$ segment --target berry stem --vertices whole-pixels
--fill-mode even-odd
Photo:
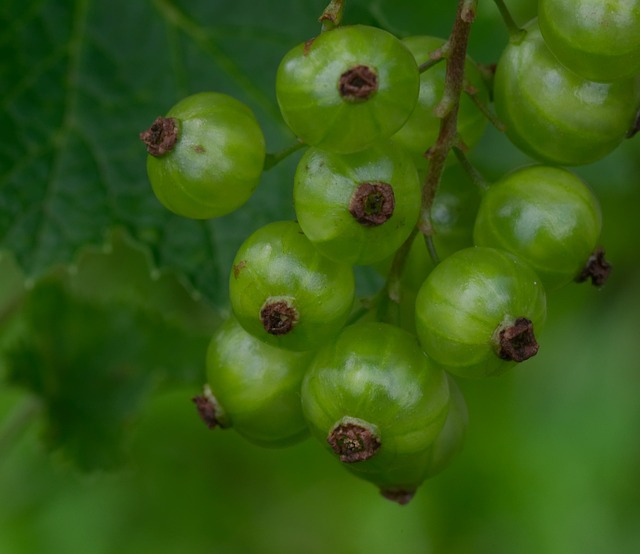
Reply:
[[[504,1],[505,0],[494,0],[495,3],[502,17],[509,34],[512,41],[518,41],[525,35],[525,31],[517,25]]]
[[[436,266],[440,261],[439,254],[438,256],[432,234],[424,237],[425,244],[431,259]]]
[[[305,146],[305,144],[297,140],[295,143],[275,153],[267,153],[264,163],[263,168],[265,172],[271,169],[289,156]]]
[[[447,64],[445,76],[445,91],[442,99],[436,110],[437,115],[442,118],[439,135],[435,143],[425,154],[430,161],[428,171],[422,189],[422,204],[420,218],[417,226],[396,253],[384,287],[381,293],[381,300],[377,312],[378,320],[385,321],[392,319],[401,300],[401,277],[406,260],[413,241],[418,231],[423,234],[426,246],[433,261],[437,264],[439,260],[433,241],[433,228],[431,218],[431,209],[441,178],[449,151],[458,143],[457,118],[460,99],[464,84],[464,69],[469,35],[475,15],[476,0],[459,0],[456,16],[452,32],[447,43],[430,55],[431,59],[439,49],[443,59],[446,55]]]
[[[441,62],[448,56],[449,52],[449,43],[448,41],[439,48],[429,53],[427,61],[424,62],[418,66],[419,72],[422,73]]]
[[[419,229],[414,228],[409,236],[397,251],[393,259],[391,267],[385,285],[385,296],[398,305],[401,299],[401,277],[410,249]]]
[[[339,26],[341,22],[344,8],[345,0],[331,0],[321,15],[318,20],[322,25],[321,31],[323,32],[331,30]]]
[[[445,77],[445,91],[442,99],[436,110],[437,115],[442,118],[439,135],[435,143],[428,151],[426,155],[430,159],[429,167],[422,190],[422,203],[421,214],[418,225],[420,232],[427,237],[432,236],[431,208],[441,179],[448,153],[457,142],[457,120],[459,103],[464,84],[464,70],[468,41],[475,13],[475,3],[468,0],[459,0],[454,26],[448,42],[450,44]]]
[[[489,108],[489,107],[477,98],[477,89],[470,85],[465,85],[464,89],[464,93],[467,94],[474,104],[490,123],[500,132],[505,132],[506,128],[505,126]]]
[[[483,192],[489,189],[489,184],[485,179],[470,161],[461,147],[455,146],[453,150],[462,167],[476,186]]]

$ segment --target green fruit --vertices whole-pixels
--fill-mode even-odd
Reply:
[[[606,82],[629,78],[640,75],[640,0],[539,0],[538,12],[540,28],[549,49],[565,66],[585,78],[593,81]]]
[[[247,238],[236,254],[229,282],[231,305],[238,320],[244,329],[259,339],[274,346],[298,351],[313,350],[339,333],[351,312],[355,291],[354,277],[351,267],[328,259],[319,253],[304,234],[297,223],[290,221],[272,222],[259,229]]]
[[[309,239],[321,253],[334,260],[355,265],[366,265],[383,259],[393,253],[406,239],[417,222],[420,209],[421,189],[416,169],[410,157],[401,147],[386,142],[363,151],[346,155],[335,154],[315,148],[309,148],[300,161],[295,175],[294,186],[294,204],[298,222]]]
[[[559,165],[580,165],[596,161],[613,151],[622,141],[634,123],[640,104],[640,79],[628,79],[609,84],[586,80],[561,65],[546,46],[535,19],[526,26],[526,35],[518,42],[511,42],[505,49],[498,63],[494,84],[494,99],[497,115],[506,126],[507,137],[520,149],[537,160]]]
[[[468,409],[463,395],[455,381],[451,376],[448,376],[450,395],[450,405],[446,421],[442,430],[434,442],[430,449],[430,457],[425,469],[425,478],[430,478],[444,470],[461,450],[465,439],[468,422]]]
[[[512,361],[523,361],[537,352],[538,346],[533,335],[533,329],[539,329],[545,319],[546,311],[545,293],[539,278],[525,263],[509,253],[491,248],[473,247],[456,252],[441,262],[427,277],[418,294],[416,301],[416,328],[421,345],[429,356],[455,375],[463,377],[481,377],[500,374],[513,365]]]
[[[312,433],[356,475],[379,486],[385,496],[402,503],[409,500],[423,479],[430,448],[444,426],[449,403],[449,391],[446,375],[423,354],[414,337],[396,327],[383,323],[363,322],[345,328],[337,339],[320,350],[305,377],[302,388],[302,405]]]
[[[567,170],[545,166],[530,166],[515,171],[507,175],[491,186],[483,197],[475,223],[474,238],[477,245],[504,249],[516,255],[528,263],[540,278],[547,291],[558,288],[575,279],[584,268],[597,245],[601,229],[601,213],[597,198],[581,180]]]
[[[231,317],[213,335],[207,353],[207,379],[210,390],[198,401],[210,415],[207,423],[211,426],[231,427],[250,442],[263,446],[276,447],[285,446],[300,441],[308,435],[307,426],[303,416],[300,400],[300,387],[305,372],[312,358],[312,354],[292,352],[272,347],[244,331],[235,318]]]
[[[217,217],[230,213],[244,204],[250,197],[257,186],[262,173],[265,154],[265,140],[261,129],[252,112],[246,105],[227,95],[213,92],[204,92],[187,97],[174,106],[164,118],[158,118],[150,129],[140,134],[150,154],[147,158],[147,171],[154,193],[164,206],[178,215],[198,219]]]
[[[361,25],[339,27],[323,34],[294,48],[284,56],[278,69],[276,79],[276,94],[283,118],[295,134],[305,143],[338,153],[349,153],[364,149],[379,140],[388,138],[402,126],[415,106],[419,89],[419,75],[415,59],[400,40],[384,30]]]
[[[399,131],[393,135],[393,140],[399,143],[417,157],[421,157],[436,141],[440,130],[440,119],[433,112],[444,96],[446,64],[441,63],[420,74],[420,90],[417,104],[409,118]],[[458,134],[463,143],[470,149],[478,143],[486,127],[487,119],[467,94],[462,94],[458,114]],[[419,64],[427,61],[430,53],[443,46],[445,39],[427,36],[413,36],[402,40]],[[475,89],[477,99],[485,105],[489,103],[489,93],[479,70],[471,58],[467,58],[464,70],[466,83]]]

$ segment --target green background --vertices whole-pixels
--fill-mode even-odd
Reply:
[[[207,338],[227,309],[226,279],[235,250],[250,231],[267,222],[292,217],[291,190],[296,155],[265,174],[255,197],[240,211],[211,222],[187,221],[167,213],[154,199],[145,176],[145,152],[136,135],[183,96],[205,89],[229,93],[251,105],[265,131],[270,152],[292,143],[275,104],[274,81],[278,61],[288,49],[317,33],[322,0],[70,1],[4,0],[0,5],[0,477],[0,553],[310,553],[635,553],[640,551],[640,248],[640,139],[629,140],[603,161],[576,169],[601,198],[604,220],[602,242],[615,269],[605,289],[573,285],[552,295],[539,355],[497,380],[459,382],[469,404],[470,424],[465,449],[445,472],[423,485],[412,502],[403,508],[383,499],[369,483],[356,480],[311,440],[284,450],[265,450],[249,445],[231,431],[208,431],[198,419],[189,400],[200,389]],[[412,0],[347,0],[346,21],[380,25],[402,37],[417,34],[449,35],[456,2]],[[492,1],[481,0],[468,52],[480,63],[496,62],[508,36]],[[491,128],[470,158],[489,179],[530,161]],[[516,21],[523,23],[536,13],[534,0],[510,1]],[[365,273],[359,274],[360,290],[369,291],[375,282]]]

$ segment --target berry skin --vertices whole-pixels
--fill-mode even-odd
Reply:
[[[295,134],[305,143],[338,153],[351,153],[366,148],[377,141],[388,138],[404,124],[416,104],[419,88],[419,73],[414,58],[400,40],[384,30],[362,25],[355,25],[336,28],[294,48],[284,56],[278,69],[276,79],[276,95],[284,120]]]
[[[203,92],[187,97],[174,106],[164,118],[159,118],[141,137],[150,153],[147,159],[147,173],[155,195],[166,208],[181,216],[197,219],[217,217],[230,213],[244,204],[250,197],[257,186],[262,173],[265,154],[265,140],[261,129],[252,112],[246,105],[227,95],[213,92]]]
[[[304,234],[297,223],[290,221],[272,222],[259,229],[246,239],[236,255],[230,277],[230,298],[233,311],[244,329],[259,339],[274,346],[297,351],[313,350],[339,333],[345,324],[353,305],[355,290],[353,271],[350,266],[332,261],[319,253]]]
[[[210,394],[205,394],[214,411],[213,420],[209,419],[209,426],[231,427],[251,442],[262,446],[275,447],[287,446],[308,437],[308,429],[302,413],[299,391],[304,374],[312,358],[312,354],[293,352],[272,347],[248,334],[232,316],[213,335],[207,353],[207,381],[215,402],[211,402]]]
[[[547,291],[556,289],[574,280],[585,266],[596,247],[601,228],[601,213],[597,199],[585,184],[577,177],[565,169],[546,166],[530,166],[512,172],[491,186],[483,197],[475,222],[474,237],[476,245],[499,248],[509,251],[527,262],[541,279]]]
[[[640,105],[640,79],[624,80],[609,84],[586,80],[561,65],[545,45],[535,19],[525,27],[526,35],[518,42],[511,42],[505,49],[498,63],[494,84],[494,101],[497,115],[506,126],[507,137],[521,150],[539,161],[563,165],[580,165],[595,161],[607,155],[619,145],[633,125]]]
[[[392,138],[417,157],[422,157],[427,149],[435,143],[440,130],[440,119],[434,114],[434,110],[442,99],[444,94],[444,82],[446,66],[443,62],[420,74],[420,89],[418,101],[408,120]],[[461,96],[458,117],[458,133],[463,143],[470,149],[478,143],[485,130],[487,121],[485,117],[466,93]],[[443,46],[445,39],[427,36],[413,36],[402,40],[418,63],[426,62],[430,53]],[[482,77],[474,61],[468,58],[465,64],[465,81],[477,91],[476,96],[479,101],[485,104],[489,104],[489,94]]]
[[[463,447],[468,424],[468,409],[463,395],[454,379],[450,376],[448,376],[450,395],[450,404],[448,414],[443,428],[431,447],[429,460],[425,468],[425,478],[431,478],[448,467],[451,462]]]
[[[416,301],[416,327],[419,340],[426,353],[435,361],[457,376],[474,378],[500,374],[511,367],[511,361],[523,361],[537,352],[537,346],[532,331],[539,329],[546,316],[546,298],[539,278],[525,263],[509,253],[491,248],[473,247],[458,251],[441,262],[428,276],[419,291]]]
[[[385,496],[402,503],[408,501],[424,478],[431,447],[445,424],[449,403],[449,390],[446,375],[422,353],[414,337],[396,327],[384,323],[361,322],[344,329],[335,341],[319,350],[303,381],[302,394],[303,411],[312,432],[331,453],[356,475],[377,485]]]
[[[565,66],[585,78],[593,81],[606,82],[629,78],[640,75],[640,0],[540,0],[538,8],[539,23],[542,34],[549,49]]]
[[[379,261],[392,254],[405,241],[418,219],[421,199],[421,189],[416,168],[410,156],[400,147],[388,141],[363,151],[346,155],[333,154],[316,148],[309,148],[300,161],[295,175],[294,186],[294,203],[297,219],[304,232],[318,250],[332,259],[354,265],[364,265]]]

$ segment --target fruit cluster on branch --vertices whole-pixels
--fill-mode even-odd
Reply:
[[[292,180],[296,221],[275,221],[255,231],[239,248],[229,275],[232,316],[214,333],[207,356],[207,386],[195,405],[209,427],[231,427],[252,442],[266,446],[286,446],[313,434],[352,473],[377,485],[386,499],[407,503],[423,481],[444,469],[463,444],[467,419],[466,405],[454,379],[497,376],[538,353],[537,335],[546,320],[548,292],[588,278],[601,287],[611,269],[599,245],[602,220],[598,199],[585,183],[565,167],[589,163],[607,155],[636,130],[640,104],[640,0],[612,0],[605,11],[592,0],[540,0],[539,17],[518,29],[503,2],[495,0],[511,33],[491,80],[466,53],[477,2],[460,0],[450,37],[412,36],[401,39],[382,29],[363,25],[340,25],[345,1],[333,0],[321,16],[322,31],[285,54],[276,72],[276,95],[283,118],[298,141],[280,155],[266,155],[264,136],[250,108],[224,94],[204,91],[182,100],[140,136],[148,148],[147,173],[156,196],[168,209],[191,219],[217,217],[242,207],[257,187],[262,171],[300,148],[305,148]],[[535,161],[487,184],[465,155],[482,137],[488,118]],[[387,280],[374,298],[357,299],[353,266],[373,265]]]

